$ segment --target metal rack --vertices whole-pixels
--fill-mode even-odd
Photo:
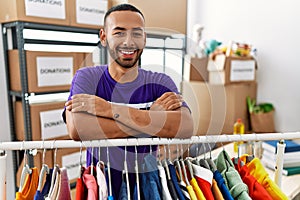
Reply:
[[[179,139],[175,138],[171,139],[167,138],[140,138],[118,139],[108,139],[88,141],[83,141],[81,142],[69,140],[37,141],[31,141],[9,142],[0,142],[0,166],[6,166],[6,156],[5,151],[12,150],[37,149],[45,149],[68,148],[97,147],[122,146],[128,146],[151,145],[164,145],[187,144],[189,145],[199,143],[220,143],[224,142],[247,141],[256,141],[273,140],[277,140],[300,139],[300,132],[291,132],[289,133],[276,133],[254,134],[232,135],[216,135],[198,136],[194,136],[190,138],[184,139]],[[5,182],[0,182],[0,194],[5,194],[6,187],[5,186]],[[283,174],[280,167],[275,173],[275,177]],[[283,156],[277,155],[278,159],[283,159]],[[6,178],[0,177],[2,181]],[[5,176],[5,172],[0,175]],[[281,180],[276,184],[281,184]]]
[[[27,72],[26,61],[25,44],[40,44],[63,45],[92,46],[96,47],[99,46],[101,59],[100,60],[106,63],[106,59],[107,57],[106,52],[103,47],[102,49],[97,42],[93,43],[60,41],[55,39],[51,40],[29,39],[24,38],[24,30],[26,29],[37,30],[54,31],[58,32],[92,34],[98,35],[99,31],[98,29],[90,29],[84,28],[70,27],[55,25],[35,23],[27,22],[18,21],[2,24],[3,45],[4,51],[4,60],[6,73],[6,77],[8,97],[9,115],[11,138],[12,142],[16,140],[16,132],[14,114],[14,102],[19,99],[22,103],[23,114],[24,124],[24,138],[27,142],[32,140],[31,114],[30,109],[29,100],[31,95],[38,95],[55,93],[68,92],[68,91],[43,92],[40,93],[30,94],[28,88],[28,81],[29,77]],[[21,91],[15,91],[11,90],[10,85],[9,67],[8,54],[8,50],[13,49],[18,49],[19,61],[20,61],[19,66],[20,73]],[[13,162],[14,172],[16,172],[19,165],[21,161],[22,154],[18,154],[17,152],[13,152]],[[29,157],[28,163],[33,166],[33,161],[32,157]]]
[[[44,40],[24,37],[24,30],[27,29],[71,33],[94,34],[98,36],[99,32],[99,29],[92,29],[57,25],[45,24],[29,22],[17,21],[3,24],[2,25],[3,45],[4,51],[4,60],[6,73],[6,77],[8,97],[9,115],[11,138],[12,141],[16,141],[16,127],[14,115],[14,102],[19,99],[22,103],[24,126],[24,141],[32,141],[31,113],[30,112],[30,97],[34,95],[53,94],[53,93],[70,92],[68,91],[58,91],[30,93],[28,89],[28,81],[29,79],[26,64],[25,44],[61,45],[88,46],[99,47],[100,51],[100,64],[106,64],[108,58],[106,49],[100,45],[98,41],[94,43],[91,42],[63,41],[60,38],[56,39],[50,39]],[[21,91],[13,91],[10,86],[8,51],[12,49],[17,49],[19,58],[19,67],[20,73]],[[145,46],[146,49],[162,49],[165,56],[166,50],[180,50],[182,53],[182,72],[183,70],[184,57],[186,50],[186,44],[185,39],[182,35],[179,39],[183,39],[183,44],[180,48],[168,47],[166,45],[166,40],[172,38],[172,36],[155,34],[149,33],[151,34],[147,34],[147,38],[161,39],[164,40],[164,47]],[[16,172],[18,167],[21,162],[23,153],[13,152],[13,162],[14,172]],[[33,164],[33,158],[29,156],[28,163],[31,167]],[[164,65],[165,63],[165,57],[164,59]]]

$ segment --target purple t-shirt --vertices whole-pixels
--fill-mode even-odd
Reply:
[[[118,83],[109,74],[107,65],[102,66],[88,67],[77,70],[72,82],[69,99],[70,99],[72,95],[79,94],[89,94],[98,96],[112,103],[119,103],[141,109],[149,109],[154,101],[165,93],[171,91],[177,93],[179,92],[175,84],[170,77],[165,74],[143,70],[139,68],[138,76],[134,81],[126,83]],[[124,167],[123,165],[124,161],[124,147],[109,147],[109,156],[111,167],[115,173],[112,173],[113,187],[112,185],[113,190],[117,190],[120,187],[122,178],[121,173],[117,173],[117,171],[122,171]],[[135,147],[127,147],[127,160],[129,171],[134,172]],[[144,156],[148,154],[150,150],[150,146],[138,146],[137,148],[139,164],[142,161]],[[107,153],[107,148],[102,148],[101,153],[101,160],[107,163],[106,151]],[[89,148],[87,158],[87,165],[91,165],[91,150]],[[94,153],[94,164],[98,159],[98,151]],[[152,146],[153,153],[156,151],[156,146]],[[65,113],[62,114],[65,120]],[[187,106],[185,102],[182,106]],[[143,137],[148,137],[144,133]],[[134,176],[132,177],[132,178],[135,183]]]

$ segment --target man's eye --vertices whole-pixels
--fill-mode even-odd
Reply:
[[[142,33],[138,32],[133,32],[133,36],[136,37],[142,37],[144,35]]]
[[[119,36],[124,36],[126,34],[123,32],[115,32],[114,35]]]

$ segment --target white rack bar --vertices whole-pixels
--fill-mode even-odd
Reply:
[[[0,142],[0,150],[14,150],[37,149],[44,149],[67,148],[94,147],[122,146],[129,146],[152,145],[182,144],[210,143],[234,142],[237,141],[256,141],[275,140],[279,140],[300,139],[300,132],[291,132],[289,133],[267,133],[259,134],[251,133],[253,134],[233,135],[216,135],[198,136],[194,136],[190,138],[186,139],[182,139],[174,138],[171,139],[167,138],[139,138],[117,139],[109,139],[86,141],[82,141],[82,142],[70,140],[61,140],[39,141],[31,141],[9,142]]]

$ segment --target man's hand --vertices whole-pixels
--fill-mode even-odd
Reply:
[[[181,107],[182,105],[183,100],[182,96],[173,92],[166,92],[153,103],[150,109],[151,110],[156,111],[160,111],[164,110],[166,111],[175,110]]]
[[[86,112],[90,114],[98,116],[111,118],[112,117],[111,108],[111,104],[102,98],[98,97],[94,95],[82,94],[77,94],[73,96],[71,100],[65,103],[66,109],[72,112]]]

